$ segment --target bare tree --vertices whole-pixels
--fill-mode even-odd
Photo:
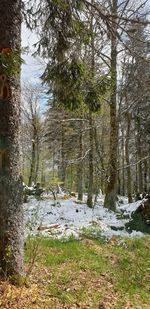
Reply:
[[[44,134],[43,131],[43,127],[42,114],[40,110],[40,103],[43,89],[36,85],[27,84],[27,82],[24,86],[23,92],[22,107],[23,120],[22,133],[22,151],[25,162],[29,162],[28,186],[31,186],[32,184],[37,182],[38,172],[39,172],[40,156],[41,150],[42,138]]]

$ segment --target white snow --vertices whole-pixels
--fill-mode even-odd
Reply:
[[[135,203],[130,204],[124,204],[118,205],[118,211],[119,212],[115,213],[103,207],[103,196],[99,196],[98,203],[93,209],[88,208],[86,204],[77,204],[75,201],[75,197],[67,200],[61,199],[57,200],[56,206],[52,198],[39,201],[31,197],[27,204],[24,204],[25,218],[26,233],[40,233],[46,235],[50,237],[61,238],[68,238],[72,236],[77,239],[80,238],[82,228],[91,228],[95,225],[95,229],[99,229],[101,231],[101,235],[103,235],[109,238],[115,235],[125,237],[141,236],[144,235],[143,233],[134,231],[129,234],[125,228],[125,224],[130,221],[131,212],[135,211],[139,205],[139,201]],[[121,217],[121,210],[127,214],[129,218],[125,219],[118,218],[119,214]],[[124,198],[123,202],[127,202]]]
[[[139,206],[140,205],[142,201],[140,199],[139,201],[129,204],[127,204],[123,206],[118,207],[121,209],[119,210],[121,210],[125,213],[129,215],[131,218],[131,214],[136,211]]]

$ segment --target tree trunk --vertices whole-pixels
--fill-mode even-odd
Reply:
[[[144,192],[147,193],[147,179],[148,169],[147,160],[144,160]]]
[[[19,143],[20,121],[20,74],[11,76],[8,76],[6,71],[5,80],[5,88],[6,86],[8,91],[3,89],[0,96],[0,266],[1,274],[17,282],[23,274],[23,220],[22,199],[22,184],[20,174],[20,162]],[[20,31],[21,25],[21,5],[20,0],[0,0],[0,52],[4,48],[9,48],[13,51],[20,51],[21,35]],[[2,70],[2,66],[0,63],[0,77]]]
[[[80,160],[78,165],[77,176],[77,184],[78,196],[78,200],[83,200],[83,159],[82,161],[83,153],[83,121],[81,120],[79,136],[79,160]]]
[[[92,208],[93,206],[93,179],[94,175],[93,160],[94,153],[93,155],[94,150],[93,139],[94,139],[93,128],[93,123],[92,112],[90,112],[89,115],[89,123],[90,127],[89,132],[90,148],[89,157],[89,172],[88,181],[89,179],[88,188],[88,194],[87,203],[88,207]]]
[[[65,134],[63,125],[62,124],[61,140],[61,164],[60,173],[60,177],[62,184],[60,185],[64,188],[65,186],[66,172],[65,154]]]
[[[29,177],[28,186],[31,187],[32,185],[32,183],[34,179],[35,173],[35,162],[36,158],[34,157],[36,157],[35,150],[36,152],[35,147],[35,139],[33,139],[32,142],[32,147],[31,160],[30,173]]]
[[[127,125],[126,137],[125,144],[125,153],[127,168],[127,189],[128,199],[128,203],[132,203],[132,195],[131,178],[131,170],[130,166],[129,151],[129,145],[130,129],[130,116],[128,112],[126,113]]]
[[[40,157],[40,150],[39,141],[37,141],[36,144],[36,162],[35,171],[34,182],[36,185],[37,182],[39,169]]]
[[[138,166],[136,163],[135,175],[135,180],[134,189],[135,193],[134,191],[135,195],[137,195],[139,191],[138,184]],[[136,155],[136,162],[138,161],[137,154]]]
[[[148,161],[148,168],[149,166],[148,171],[148,189],[147,187],[149,196],[150,194],[150,146],[149,144],[148,151],[149,158]]]
[[[89,127],[90,125],[89,134],[89,142],[90,146],[89,159],[89,167],[88,186],[88,190],[87,205],[88,207],[93,208],[93,187],[94,169],[93,165],[94,153],[94,134],[93,121],[92,110],[90,106],[89,107]],[[91,72],[94,79],[95,73],[95,51],[94,53],[95,46],[94,37],[95,36],[91,35]],[[92,34],[94,27],[93,13],[92,11],[91,18],[90,26],[91,34]],[[93,5],[94,1],[94,0],[92,0],[91,2]]]
[[[125,196],[125,170],[124,169],[125,161],[124,146],[124,130],[122,127],[122,141],[121,145],[122,151],[122,167],[123,165],[122,174],[122,195]]]
[[[98,187],[97,187],[99,192],[99,182],[100,182],[100,188],[103,193],[104,191],[104,177],[105,173],[104,160],[104,129],[102,126],[102,133],[100,143],[100,147],[102,148],[99,148],[99,142],[97,133],[97,129],[95,127],[94,129],[94,133],[95,147],[97,154],[99,158],[101,169],[100,178],[99,176],[100,180],[101,181],[98,180],[98,176],[97,178],[98,184],[97,182]]]
[[[117,23],[116,19],[117,13],[117,0],[113,0],[112,3],[112,23],[111,44],[111,77],[112,83],[110,107],[110,147],[109,168],[109,175],[107,184],[106,193],[104,204],[105,207],[115,211],[116,210],[117,190],[117,160],[118,138],[118,127],[117,118],[116,103],[117,81],[117,36],[116,31],[117,31],[116,27]]]
[[[138,163],[139,161],[138,166],[138,187],[139,193],[142,193],[143,191],[143,168],[141,159],[142,159],[141,143],[141,139],[140,124],[140,117],[138,113],[136,121],[137,129],[137,151]]]

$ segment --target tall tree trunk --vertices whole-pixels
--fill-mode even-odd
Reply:
[[[89,174],[88,181],[89,179],[88,186],[88,194],[87,203],[88,207],[92,208],[93,206],[93,179],[94,175],[92,174],[94,174],[93,161],[94,152],[93,137],[94,139],[93,130],[93,123],[92,112],[90,112],[89,119],[89,123],[90,127],[89,132],[90,145],[89,160]]]
[[[122,172],[121,179],[122,177],[121,182],[121,193],[124,197],[125,195],[125,171],[124,167],[125,163],[125,154],[124,147],[125,149],[124,145],[125,147],[124,143],[125,145],[124,136],[124,129],[122,126],[121,131],[122,132],[121,139],[121,158]]]
[[[124,146],[124,134],[122,137],[122,164],[123,168],[122,173],[122,195],[125,196],[125,170],[124,169],[125,161]]]
[[[61,164],[60,173],[60,177],[62,184],[61,186],[64,188],[65,186],[66,170],[65,155],[65,136],[64,127],[62,124],[61,140]]]
[[[80,124],[79,141],[79,157],[80,159],[77,170],[77,184],[78,196],[78,200],[83,200],[83,159],[82,161],[83,153],[83,123],[82,119]]]
[[[131,122],[129,112],[126,113],[127,127],[125,143],[125,153],[127,168],[127,189],[128,199],[128,203],[132,203],[132,194],[131,177],[131,170],[130,166],[129,151],[129,144],[130,130],[130,126]]]
[[[19,144],[20,122],[20,78],[19,74],[15,76],[7,76],[7,73],[3,75],[5,82],[5,89],[1,87],[0,104],[0,185],[0,269],[2,275],[9,277],[13,280],[18,280],[23,274],[23,220],[22,199],[22,186],[20,174],[20,162]],[[21,24],[21,5],[20,0],[0,0],[0,51],[1,53],[3,48],[9,48],[13,51],[20,51],[21,36],[20,32]],[[2,78],[2,64],[0,64],[0,75]]]
[[[117,36],[116,32],[117,30],[116,28],[117,22],[116,18],[117,14],[117,0],[113,0],[112,3],[112,23],[111,44],[111,77],[112,83],[110,107],[110,146],[109,167],[109,175],[107,184],[106,193],[104,204],[105,207],[115,211],[116,210],[117,188],[117,159],[118,137],[118,125],[117,116],[116,105],[117,79]]]
[[[90,125],[89,134],[89,142],[90,146],[89,159],[89,167],[88,186],[88,193],[87,202],[87,206],[91,208],[93,207],[93,187],[94,169],[93,165],[94,151],[94,134],[92,110],[92,109],[89,105],[89,127]],[[93,13],[92,11],[91,18],[90,28],[91,32],[91,70],[93,78],[94,78],[95,72],[95,45],[93,33],[94,20],[93,17]],[[92,0],[91,2],[93,5],[94,0]]]
[[[136,123],[137,127],[137,151],[138,163],[139,161],[138,166],[138,187],[139,193],[142,193],[143,191],[143,168],[141,159],[142,159],[141,143],[141,139],[140,124],[140,118],[138,114]]]
[[[105,170],[104,159],[105,156],[104,151],[104,143],[105,131],[104,124],[104,120],[102,120],[102,126],[101,141],[101,165],[102,171],[100,176],[101,178],[101,190],[104,195],[105,187],[105,179],[106,175],[104,174],[106,174]]]

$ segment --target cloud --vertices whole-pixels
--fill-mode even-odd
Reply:
[[[36,36],[35,32],[32,32],[28,29],[27,28],[25,24],[23,22],[22,27],[22,34],[21,32],[22,38],[22,48],[27,47],[29,48],[29,52],[22,55],[23,60],[24,58],[25,64],[22,65],[21,74],[21,79],[22,81],[27,80],[34,83],[40,83],[40,76],[42,75],[43,69],[43,65],[41,59],[38,57],[33,57],[32,54],[33,54],[35,50],[33,45],[38,41],[37,34]]]

